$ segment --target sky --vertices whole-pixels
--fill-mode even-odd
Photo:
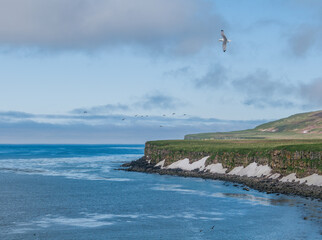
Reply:
[[[0,143],[143,143],[148,140],[167,139],[182,139],[186,133],[229,131],[252,128],[259,124],[298,113],[320,110],[322,106],[322,0],[238,0],[71,0],[0,0]],[[221,28],[225,30],[226,36],[231,40],[224,54],[219,41]]]

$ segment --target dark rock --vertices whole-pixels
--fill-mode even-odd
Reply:
[[[162,169],[159,167],[155,167],[147,161],[145,157],[139,159],[122,165],[123,169],[119,170],[138,172],[152,173],[156,173],[162,175],[173,175],[187,177],[203,178],[204,179],[220,180],[234,183],[234,186],[238,186],[243,185],[248,186],[242,189],[249,192],[249,188],[269,193],[278,193],[275,195],[283,194],[294,195],[298,195],[312,200],[315,199],[322,200],[322,187],[312,185],[300,184],[297,182],[281,182],[276,179],[270,179],[262,177],[257,178],[253,177],[231,175],[206,172],[192,171],[185,171],[181,169]],[[225,186],[230,184],[224,183]]]

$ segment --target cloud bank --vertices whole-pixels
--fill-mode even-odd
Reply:
[[[84,143],[139,143],[143,144],[145,141],[163,139],[183,139],[184,135],[192,133],[219,131],[227,131],[245,129],[251,128],[264,122],[263,120],[257,121],[239,121],[223,120],[211,118],[203,118],[184,116],[179,117],[173,116],[164,117],[162,116],[136,117],[127,115],[115,115],[75,114],[50,115],[32,114],[21,112],[0,112],[0,143],[11,143],[15,144],[32,143]]]
[[[99,48],[115,46],[132,45],[144,47],[156,52],[169,52],[177,54],[193,54],[210,45],[217,37],[218,31],[225,23],[221,16],[214,13],[214,4],[206,0],[103,0],[69,0],[0,0],[0,44],[15,47],[33,47],[43,49],[63,49],[92,50]]]

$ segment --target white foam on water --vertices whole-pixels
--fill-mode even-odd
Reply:
[[[88,228],[94,228],[111,225],[113,224],[112,222],[102,221],[101,221],[97,219],[88,217],[80,218],[69,218],[61,216],[57,216],[59,217],[50,217],[44,218],[41,220],[33,222],[37,225],[37,226],[42,228],[46,228],[50,227],[54,225],[61,225],[77,227]]]
[[[114,181],[119,182],[132,181],[132,179],[124,178],[105,178],[102,180],[109,181]]]
[[[20,234],[39,229],[50,228],[48,227],[59,226],[72,227],[91,228],[95,228],[104,226],[108,226],[114,224],[113,222],[109,221],[104,221],[104,219],[97,219],[95,216],[93,217],[88,216],[84,217],[72,218],[61,216],[56,216],[48,215],[38,220],[31,221],[27,223],[18,223],[15,229],[10,233],[15,234],[21,233]]]
[[[117,178],[109,177],[112,168],[112,164],[117,160],[116,163],[126,160],[132,159],[133,156],[139,157],[133,154],[126,155],[108,156],[78,157],[70,158],[45,158],[23,159],[2,159],[0,162],[0,171],[17,173],[18,174],[41,175],[45,176],[64,177],[68,179],[102,181],[132,181],[127,178]]]
[[[207,194],[203,191],[189,189],[185,189],[180,185],[173,185],[159,184],[155,185],[157,186],[150,188],[153,190],[166,191],[179,192],[183,194],[192,194],[201,196],[205,196]]]
[[[206,212],[194,212],[192,213],[184,212],[176,214],[168,215],[162,215],[140,214],[104,214],[92,213],[90,214],[82,213],[83,216],[74,218],[70,217],[61,216],[53,215],[47,215],[39,219],[32,221],[20,223],[17,224],[15,229],[12,230],[11,234],[20,234],[41,229],[52,228],[52,227],[59,228],[60,226],[64,227],[68,227],[75,228],[73,227],[86,228],[98,228],[100,227],[114,225],[118,223],[129,223],[135,221],[140,221],[140,219],[160,219],[181,218],[185,219],[208,220],[212,220],[217,221],[225,219],[223,218],[213,216],[223,215],[222,213]]]
[[[35,230],[40,229],[48,228],[58,226],[70,227],[91,228],[95,228],[112,225],[117,223],[119,219],[136,219],[142,216],[139,214],[102,214],[92,213],[90,214],[86,213],[82,213],[82,216],[74,218],[62,216],[52,215],[47,215],[37,220],[32,221],[23,223],[19,223],[15,226],[18,227],[11,232],[13,234],[24,233]]]
[[[176,192],[182,194],[188,194],[201,196],[205,197],[224,198],[232,198],[243,201],[245,203],[247,203],[253,205],[260,205],[267,206],[271,205],[270,200],[269,198],[257,197],[251,194],[244,194],[238,193],[234,194],[234,193],[209,192],[197,190],[190,189],[186,189],[182,188],[184,186],[178,185],[173,185],[159,184],[154,187],[150,188],[153,190],[164,191]]]
[[[111,219],[120,218],[128,218],[135,219],[140,217],[140,215],[138,214],[102,214],[92,213],[90,214],[84,214],[87,216],[94,219],[99,220]]]
[[[218,217],[213,217],[212,214],[206,213],[197,213],[189,212],[186,212],[177,214],[169,215],[148,215],[145,217],[152,219],[170,219],[177,218],[175,219],[181,218],[186,219],[203,220],[207,220],[219,221],[224,220],[224,218]],[[216,215],[222,215],[222,213],[218,214]]]

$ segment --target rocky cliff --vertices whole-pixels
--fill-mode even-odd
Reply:
[[[147,161],[154,165],[163,160],[165,160],[164,166],[168,166],[172,163],[181,159],[188,158],[192,162],[197,161],[206,156],[210,156],[207,160],[206,165],[221,163],[223,167],[228,168],[228,171],[238,166],[246,166],[253,162],[255,162],[261,165],[267,165],[272,168],[272,172],[279,173],[284,176],[291,173],[295,173],[299,177],[305,177],[315,173],[321,175],[322,175],[322,167],[321,163],[322,157],[322,149],[313,151],[311,150],[302,150],[296,151],[274,149],[253,151],[249,151],[245,150],[241,151],[235,150],[237,151],[218,152],[188,151],[178,149],[176,150],[171,150],[162,148],[150,142],[147,142],[145,148],[145,156]]]

